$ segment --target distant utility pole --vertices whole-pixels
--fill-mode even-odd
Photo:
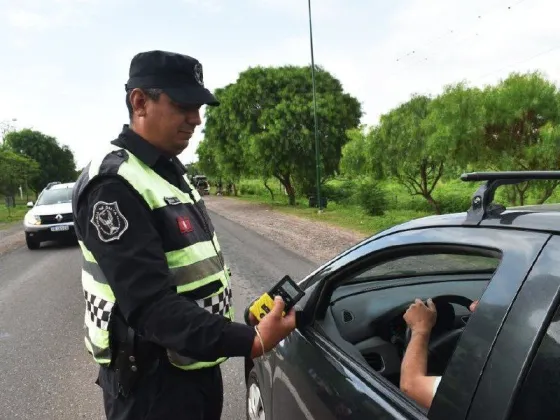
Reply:
[[[320,153],[319,146],[318,125],[317,108],[316,95],[315,70],[314,58],[313,41],[312,29],[311,0],[308,0],[309,23],[310,37],[311,58],[312,82],[313,99],[314,109],[314,130],[315,140],[316,162],[316,179],[317,201],[317,205],[320,213],[322,210],[321,190],[320,181],[321,177],[320,164]]]

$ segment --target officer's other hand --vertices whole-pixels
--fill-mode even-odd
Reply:
[[[284,317],[283,315],[285,304],[281,297],[277,296],[274,301],[274,305],[270,313],[263,317],[259,323],[257,328],[260,333],[264,346],[264,353],[273,349],[276,345],[290,334],[296,328],[296,313],[293,307]],[[251,356],[255,358],[263,355],[263,349],[259,337],[256,335]]]
[[[437,320],[437,313],[435,305],[431,299],[428,298],[427,305],[419,299],[416,299],[414,303],[410,305],[410,306],[404,315],[404,319],[412,332],[423,333],[430,333]]]

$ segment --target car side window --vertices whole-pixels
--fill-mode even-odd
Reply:
[[[500,261],[499,258],[474,254],[461,254],[457,252],[434,251],[434,253],[426,253],[419,255],[411,255],[403,256],[397,259],[382,262],[368,269],[354,277],[353,281],[371,280],[377,277],[382,278],[416,276],[451,273],[489,272],[491,273],[495,271]]]
[[[559,418],[560,409],[560,400],[557,395],[560,388],[560,348],[560,305],[553,316],[540,344],[524,381],[518,393],[509,420],[519,420],[532,418],[542,420]]]
[[[432,332],[432,337],[442,337],[461,330],[467,323],[470,315],[469,304],[481,297],[501,261],[501,254],[493,250],[474,247],[437,244],[396,248],[385,255],[366,259],[343,276],[334,290],[330,299],[329,311],[341,338],[359,352],[370,368],[399,388],[401,362],[406,348],[407,338],[406,324],[402,314],[415,298],[437,297],[438,320]],[[437,357],[428,361],[428,374],[441,376],[461,334],[455,333],[446,343],[437,348]]]

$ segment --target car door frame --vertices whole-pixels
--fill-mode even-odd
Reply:
[[[523,283],[533,264],[550,235],[545,233],[471,226],[449,226],[420,228],[396,232],[364,242],[321,268],[314,275],[318,278],[305,280],[316,286],[304,306],[304,317],[311,330],[303,333],[310,338],[316,333],[334,349],[342,354],[341,363],[364,379],[364,383],[381,398],[391,395],[389,403],[396,405],[403,415],[413,418],[423,418],[426,413],[419,409],[406,398],[395,398],[394,386],[373,372],[368,371],[355,361],[353,356],[329,339],[318,323],[322,318],[321,311],[326,312],[331,292],[349,271],[356,270],[360,265],[369,264],[379,255],[406,247],[425,244],[459,246],[498,250],[503,253],[502,259],[480,302],[479,309],[467,326],[447,369],[430,412],[430,419],[465,419],[496,336],[506,316],[511,303]],[[470,366],[466,372],[463,366]]]
[[[488,361],[488,366],[483,372],[467,419],[480,419],[483,414],[494,420],[505,420],[509,417],[519,391],[522,386],[550,323],[559,306],[560,298],[560,275],[555,273],[558,266],[558,255],[560,255],[560,236],[553,235],[547,243],[535,263],[516,298],[498,335]],[[501,387],[492,386],[499,382]],[[491,396],[488,390],[492,390]]]

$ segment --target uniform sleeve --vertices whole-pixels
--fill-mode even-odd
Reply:
[[[104,178],[92,182],[77,206],[77,223],[84,243],[94,256],[114,293],[120,310],[130,326],[144,339],[181,354],[203,361],[211,361],[221,357],[250,356],[255,334],[252,328],[243,324],[230,322],[227,318],[212,314],[201,308],[192,300],[178,294],[170,279],[170,275],[160,237],[153,223],[149,208],[136,192],[123,181],[117,178]],[[109,206],[110,211],[100,211],[100,206]]]
[[[442,378],[443,377],[439,376],[435,378],[433,386],[433,396],[435,397],[436,394]]]

